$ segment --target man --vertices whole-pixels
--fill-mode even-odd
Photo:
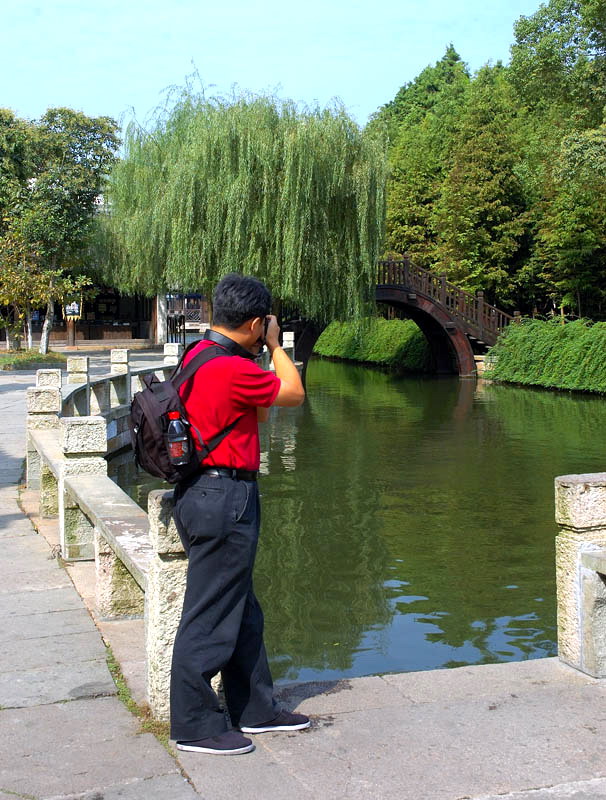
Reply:
[[[303,403],[305,394],[298,371],[279,344],[280,330],[275,316],[270,316],[271,295],[261,281],[232,273],[221,280],[213,295],[213,327],[187,357],[192,357],[207,347],[221,346],[226,353],[205,363],[180,390],[190,421],[205,442],[238,420],[218,446],[201,461],[200,472],[176,487],[174,519],[189,560],[183,611],[174,646],[171,679],[171,735],[180,750],[230,755],[248,752],[255,748],[250,739],[242,735],[281,730],[297,730],[309,727],[309,718],[279,709],[273,697],[273,685],[263,641],[263,615],[253,591],[252,576],[260,524],[260,507],[256,478],[260,460],[258,421],[266,421],[271,405],[295,407]],[[233,728],[229,730],[210,680],[221,671],[225,697]],[[272,355],[275,373],[264,371],[254,361],[265,343]]]

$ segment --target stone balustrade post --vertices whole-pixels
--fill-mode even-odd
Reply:
[[[59,512],[61,553],[65,560],[94,560],[94,531],[90,521],[65,489],[65,478],[69,476],[82,475],[107,475],[107,464],[104,456],[107,451],[106,420],[97,416],[61,418],[60,423],[61,442],[64,458],[59,485]]]
[[[158,719],[169,719],[169,701],[170,672],[173,644],[182,609],[187,570],[187,560],[172,515],[172,491],[155,490],[148,494],[148,514],[151,540],[154,553],[149,569],[145,603],[145,629],[148,701],[154,717]]]
[[[131,374],[131,391],[133,398],[136,392],[142,391],[145,387],[143,380],[142,375],[138,373],[134,374]]]
[[[82,390],[74,395],[73,410],[74,415],[81,416],[88,416],[90,413],[90,389],[89,356],[75,356],[67,358],[67,384],[83,384]]]
[[[150,537],[155,554],[150,564],[145,599],[145,624],[147,696],[152,713],[156,719],[168,720],[170,711],[170,675],[173,645],[182,610],[187,571],[187,558],[172,517],[173,491],[154,490],[148,494],[148,513]],[[221,677],[218,673],[210,683],[219,696],[220,701],[224,701]]]
[[[94,550],[96,574],[95,592],[97,612],[102,619],[108,619],[140,617],[144,611],[144,593],[123,563],[117,556],[100,531],[95,527],[94,532]]]
[[[259,362],[257,362],[261,368],[265,370],[269,370],[272,362],[272,357],[267,349],[262,352]]]
[[[177,365],[183,353],[183,345],[180,343],[165,343],[163,347],[164,349],[164,365],[168,366]]]
[[[294,362],[295,358],[294,338],[295,336],[294,331],[287,331],[282,333],[283,348],[292,359]]]
[[[110,381],[110,407],[114,407],[125,404],[130,403],[131,397],[130,354],[130,350],[123,348],[111,349],[110,364],[110,370],[112,377]]]
[[[56,479],[52,472],[41,460],[31,438],[31,432],[38,430],[49,430],[58,428],[62,404],[60,370],[40,370],[44,375],[40,377],[41,385],[27,389],[26,398],[27,413],[26,430],[26,452],[27,456],[26,479],[28,488],[40,490],[40,517],[54,517],[58,512],[58,487]]]
[[[606,548],[606,473],[559,476],[555,480],[556,520],[560,530],[556,538],[556,565],[558,632],[558,650],[560,659],[572,666],[594,677],[606,677],[606,577],[586,566],[583,557]]]
[[[89,401],[89,413],[93,416],[103,415],[110,410],[110,389],[108,380],[94,381],[90,384]]]
[[[36,388],[49,387],[62,389],[62,374],[60,369],[52,369],[45,368],[36,370]]]

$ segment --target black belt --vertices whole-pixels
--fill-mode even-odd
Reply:
[[[256,481],[258,472],[249,470],[221,467],[206,467],[201,470],[203,474],[216,477],[227,477],[235,480],[252,481]]]

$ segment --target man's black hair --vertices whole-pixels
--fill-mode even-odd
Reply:
[[[263,318],[270,313],[272,300],[271,294],[265,285],[260,281],[252,277],[231,273],[222,278],[213,292],[213,325],[219,325],[232,330],[239,328],[243,323],[252,318],[257,317]]]

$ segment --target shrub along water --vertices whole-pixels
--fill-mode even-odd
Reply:
[[[490,379],[551,388],[598,392],[606,392],[606,322],[595,323],[585,320],[579,320],[562,325],[559,320],[545,321],[527,319],[516,325],[509,325],[490,352],[495,362],[485,374]]]
[[[323,331],[316,344],[314,352],[323,356],[373,364],[397,371],[408,372],[427,372],[432,370],[431,353],[426,339],[416,324],[410,320],[390,320],[372,318],[364,320],[362,324],[351,322],[333,322]]]

